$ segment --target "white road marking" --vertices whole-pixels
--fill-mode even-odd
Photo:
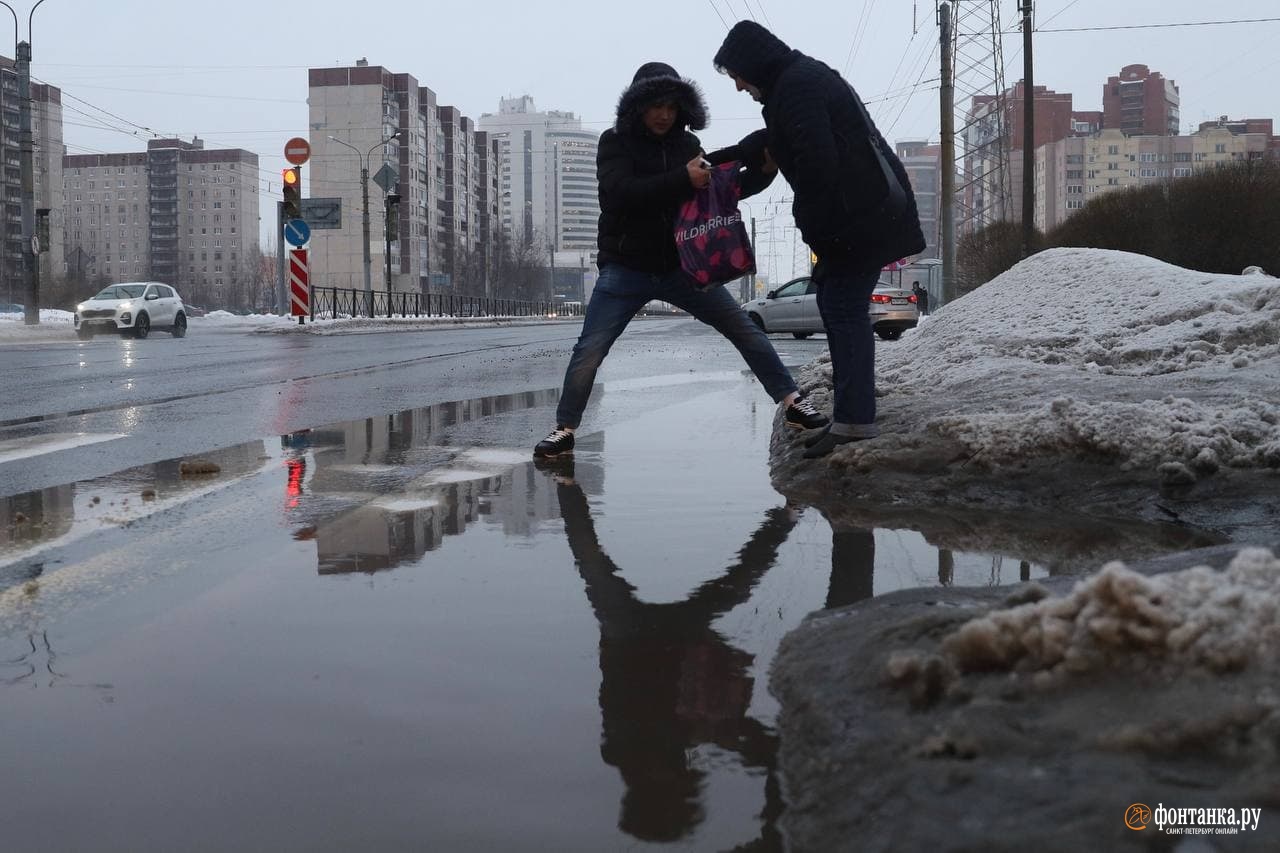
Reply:
[[[0,441],[0,464],[50,453],[118,439],[125,437],[121,434],[55,433]]]

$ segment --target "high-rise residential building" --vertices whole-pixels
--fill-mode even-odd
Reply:
[[[1118,129],[1106,129],[1094,136],[1069,138],[1043,146],[1036,153],[1036,225],[1043,230],[1051,229],[1067,219],[1098,194],[1129,187],[1139,187],[1188,176],[1218,164],[1268,157],[1273,138],[1267,133],[1234,133],[1228,128],[1215,125],[1185,136],[1153,135],[1128,135]]]
[[[500,99],[498,114],[482,114],[478,126],[499,141],[503,226],[512,240],[548,246],[548,251],[569,252],[588,258],[595,252],[597,226],[600,213],[596,172],[596,157],[599,133],[583,129],[580,121],[572,112],[538,111],[531,96]]]
[[[1152,72],[1146,65],[1133,64],[1123,67],[1118,75],[1109,77],[1103,91],[1104,129],[1117,129],[1129,135],[1178,135],[1180,127],[1180,97],[1177,85],[1157,72]]]
[[[34,208],[49,210],[50,243],[39,255],[41,277],[61,271],[65,243],[62,210],[61,177],[64,148],[61,91],[55,86],[31,83]],[[0,266],[0,290],[7,301],[23,302],[25,282],[22,273],[23,258],[20,155],[19,83],[13,60],[0,56],[0,154],[4,162],[3,189],[4,237],[2,262]]]
[[[941,146],[937,144],[931,145],[925,140],[903,140],[896,143],[896,152],[908,175],[916,201],[921,226],[926,242],[926,249],[918,257],[931,258],[939,257],[939,205],[941,166]]]
[[[259,238],[259,178],[257,154],[241,149],[205,149],[202,140],[151,139],[145,152],[68,155],[62,157],[62,193],[66,235],[64,270],[69,275],[110,281],[157,280],[174,285],[186,299],[219,302],[229,289],[245,285],[255,273],[252,257]]]
[[[491,153],[482,156],[474,122],[454,107],[439,105],[437,94],[409,74],[393,72],[361,60],[351,67],[313,68],[309,72],[310,139],[312,154],[305,175],[306,197],[342,198],[343,228],[312,231],[312,274],[332,286],[364,288],[361,167],[368,168],[373,289],[386,289],[385,194],[371,179],[386,164],[396,169],[400,197],[398,228],[391,244],[392,289],[405,291],[483,294],[493,292],[491,247],[481,243],[487,209],[492,216],[493,141],[487,138],[483,146]]]
[[[429,273],[440,270],[438,187],[444,183],[444,165],[434,93],[420,88],[415,78],[361,61],[351,67],[309,69],[310,159],[304,166],[304,198],[340,198],[342,209],[341,229],[313,230],[309,258],[313,279],[328,286],[364,289],[366,241],[363,222],[367,192],[369,225],[370,283],[373,289],[386,290],[385,193],[373,179],[385,165],[396,170],[401,201],[398,213],[399,229],[391,244],[392,289],[426,292]]]
[[[444,190],[440,242],[443,248],[441,268],[443,273],[455,282],[469,273],[477,243],[478,225],[475,196],[478,168],[476,161],[474,123],[454,106],[440,106],[438,111],[444,143]]]
[[[483,130],[474,134],[475,163],[476,167],[474,187],[478,259],[482,266],[483,280],[488,286],[485,295],[493,295],[493,278],[500,249],[500,241],[505,239],[501,226],[501,177],[499,169],[499,157],[497,141]]]

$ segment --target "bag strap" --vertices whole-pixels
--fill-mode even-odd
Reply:
[[[892,215],[897,216],[905,210],[907,205],[906,194],[896,174],[886,158],[882,149],[883,140],[871,119],[863,103],[852,85],[840,77],[847,87],[867,130],[867,141],[876,159],[881,172],[885,179],[887,188],[886,205]]]

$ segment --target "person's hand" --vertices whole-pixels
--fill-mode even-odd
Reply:
[[[778,167],[767,147],[763,149],[763,162],[760,170],[767,175],[772,175],[777,173]]]
[[[690,182],[695,189],[702,189],[707,187],[710,182],[710,170],[706,164],[701,153],[687,163],[686,168]]]

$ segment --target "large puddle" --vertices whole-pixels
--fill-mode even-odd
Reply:
[[[1155,553],[1217,542],[1200,531],[1056,517],[1001,524],[1035,534],[1007,539],[980,517],[789,506],[769,485],[766,452],[773,412],[754,382],[726,374],[690,396],[661,381],[611,391],[652,397],[641,413],[582,436],[572,459],[533,463],[526,445],[547,429],[557,392],[550,390],[445,404],[253,442],[199,457],[219,470],[201,474],[180,459],[0,501],[0,817],[10,849],[423,849],[448,850],[781,849],[774,825],[782,806],[774,774],[776,705],[766,690],[767,669],[782,636],[812,611],[914,586],[1003,584],[1081,568],[1110,535]]]

